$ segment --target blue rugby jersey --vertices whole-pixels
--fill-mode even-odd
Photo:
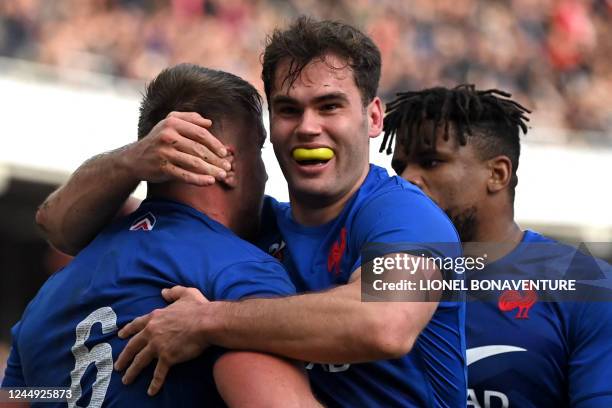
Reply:
[[[211,375],[215,352],[207,352],[195,360],[175,366],[170,370],[165,384],[157,396],[150,398],[145,394],[154,369],[153,363],[128,387],[121,383],[121,373],[113,372],[113,365],[127,341],[117,338],[117,330],[135,318],[167,305],[161,296],[161,290],[178,284],[198,288],[210,300],[233,300],[245,297],[286,295],[296,293],[281,263],[247,242],[240,239],[229,229],[189,206],[166,200],[146,200],[135,213],[110,225],[65,268],[51,276],[25,310],[21,320],[13,329],[13,345],[3,385],[7,387],[26,386],[50,386],[71,388],[75,402],[80,406],[172,406],[216,406],[222,404]]]
[[[458,236],[451,222],[441,210],[416,187],[397,177],[389,177],[385,169],[372,165],[367,178],[337,218],[326,224],[314,227],[305,227],[294,221],[289,204],[280,204],[269,198],[267,204],[275,209],[277,225],[284,241],[271,244],[269,240],[264,244],[283,261],[298,291],[317,291],[347,283],[352,273],[361,266],[361,251],[364,245],[371,243],[412,243],[411,248],[429,250],[427,243],[451,242],[458,244],[445,246],[451,253],[437,255],[456,257],[461,254]],[[400,359],[358,364],[308,364],[309,376],[315,392],[327,406],[362,407],[463,407],[466,403],[466,386],[464,326],[465,304],[461,302],[441,302],[430,322],[418,338],[411,352]]]
[[[483,408],[534,407],[558,407],[593,408],[612,407],[612,302],[571,301],[543,302],[536,294],[530,297],[528,293],[523,293],[521,298],[526,302],[516,304],[516,308],[506,307],[498,301],[472,301],[467,303],[466,326],[469,395],[467,406]],[[569,276],[592,275],[592,271],[583,268],[593,268],[594,258],[583,256],[574,249],[531,231],[526,231],[520,245],[507,256],[489,265],[471,278],[476,279],[516,279],[561,278]],[[598,263],[598,267],[608,278],[612,277],[608,264]],[[502,296],[501,292],[495,292],[495,296]]]

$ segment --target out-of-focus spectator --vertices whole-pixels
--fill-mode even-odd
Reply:
[[[276,26],[283,25],[299,14],[310,14],[320,18],[342,19],[354,23],[370,33],[383,53],[383,72],[380,94],[387,99],[399,90],[429,87],[437,84],[452,85],[459,82],[475,82],[480,87],[498,87],[512,91],[516,98],[535,110],[534,120],[542,127],[563,127],[612,133],[612,0],[510,0],[490,1],[468,0],[409,1],[385,0],[339,0],[332,2],[320,0],[66,0],[14,0],[0,3],[0,55],[36,60],[43,63],[96,71],[122,77],[148,79],[164,67],[180,62],[189,61],[234,72],[262,88],[260,77],[260,55],[266,35]]]

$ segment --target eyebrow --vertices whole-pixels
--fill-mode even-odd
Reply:
[[[272,98],[272,105],[280,104],[285,103],[297,103],[297,101],[293,98],[283,95],[277,95]]]
[[[319,103],[331,101],[336,100],[340,100],[348,103],[348,97],[346,93],[338,91],[339,92],[333,92],[318,96],[313,99],[313,103]],[[281,103],[294,104],[300,104],[295,98],[290,97],[286,95],[277,95],[272,98],[272,105],[283,104]]]
[[[347,102],[348,102],[348,96],[343,92],[334,92],[322,95],[315,98],[314,99],[315,102],[318,103],[335,100],[341,100]]]

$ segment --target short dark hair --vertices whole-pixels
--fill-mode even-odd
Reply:
[[[381,70],[381,57],[379,49],[370,38],[353,26],[339,22],[326,20],[318,21],[308,17],[300,17],[286,30],[277,29],[267,39],[265,50],[263,56],[263,64],[262,77],[267,98],[269,103],[271,93],[274,83],[274,76],[279,63],[287,57],[290,65],[287,77],[283,79],[283,84],[288,80],[290,85],[295,82],[306,65],[314,59],[323,57],[328,53],[334,53],[341,57],[346,58],[348,66],[352,69],[355,82],[360,91],[364,106],[368,104],[377,94]]]
[[[193,64],[184,63],[165,69],[154,79],[147,86],[140,108],[140,115],[138,125],[138,139],[143,138],[162,120],[172,111],[195,112],[213,121],[213,129],[218,130],[218,125],[224,120],[240,123],[244,121],[257,123],[263,133],[262,100],[256,89],[246,81],[235,75],[226,72],[206,68]]]
[[[531,111],[510,98],[511,94],[497,89],[477,90],[473,84],[463,84],[454,88],[436,87],[414,92],[397,93],[397,98],[388,104],[384,121],[384,138],[380,149],[381,153],[386,147],[388,155],[392,153],[393,137],[397,137],[408,154],[413,146],[418,150],[430,149],[435,151],[436,139],[436,129],[440,126],[444,126],[444,139],[449,140],[449,125],[453,122],[459,143],[465,146],[468,134],[481,157],[485,160],[500,155],[508,156],[512,164],[512,178],[510,184],[511,201],[514,199],[514,190],[518,182],[516,174],[519,162],[520,149],[519,128],[526,135],[528,128],[526,122]],[[425,121],[433,122],[433,131],[430,135],[418,136],[419,130]]]

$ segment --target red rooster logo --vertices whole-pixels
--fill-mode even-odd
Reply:
[[[346,227],[342,227],[340,234],[340,238],[339,242],[334,242],[330,250],[328,258],[328,271],[330,272],[334,271],[334,273],[337,277],[340,273],[341,262],[344,252],[346,248]]]
[[[502,293],[499,299],[498,304],[499,309],[504,312],[511,311],[518,307],[519,310],[515,317],[517,319],[528,319],[528,313],[532,306],[537,302],[538,298],[537,291],[530,289],[522,292],[515,290],[508,290]]]

